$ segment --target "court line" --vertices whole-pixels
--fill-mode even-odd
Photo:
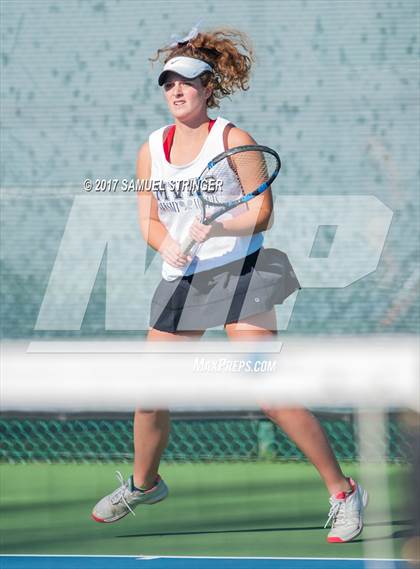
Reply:
[[[334,557],[284,557],[262,556],[187,556],[165,555],[107,555],[59,554],[0,554],[0,558],[7,557],[28,557],[51,558],[119,558],[142,559],[213,559],[264,560],[294,560],[337,561],[377,561],[398,562],[405,561],[404,559],[392,558],[384,558]]]
[[[3,569],[140,569],[140,567],[152,569],[306,569],[366,569],[366,561],[376,563],[382,569],[410,569],[405,561],[385,559],[369,560],[358,558],[320,558],[300,557],[296,558],[284,557],[228,557],[212,556],[208,557],[192,556],[131,556],[59,555],[53,555],[45,556],[38,554],[34,556],[27,554],[20,555],[0,555],[0,564]]]

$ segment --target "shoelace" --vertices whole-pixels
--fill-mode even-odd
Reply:
[[[332,521],[332,526],[333,526],[340,513],[340,509],[343,513],[342,505],[346,502],[338,502],[334,500],[330,500],[331,506],[329,512],[327,521],[324,526],[324,530]]]
[[[332,528],[336,525],[347,525],[353,521],[354,521],[354,513],[350,504],[347,500],[338,500],[334,498],[330,499],[331,506],[326,524],[325,524],[324,528],[326,528],[332,520]]]
[[[122,501],[129,511],[135,516],[135,513],[130,506],[127,501],[125,497],[125,492],[128,487],[128,481],[125,481],[123,476],[120,471],[116,471],[116,476],[118,481],[119,481],[121,486],[113,493],[111,497],[111,502],[116,505],[120,501]]]

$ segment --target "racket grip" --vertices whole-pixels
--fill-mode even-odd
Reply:
[[[181,243],[180,245],[182,254],[186,255],[192,248],[195,245],[196,241],[195,241],[189,236],[187,236]]]

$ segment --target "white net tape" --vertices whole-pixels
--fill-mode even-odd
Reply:
[[[106,341],[6,342],[2,344],[1,410],[24,409],[54,411],[80,410],[129,411],[137,407],[174,407],[251,408],[266,404],[284,406],[375,408],[410,408],[419,411],[418,346],[416,339],[411,337],[369,337],[363,338],[288,338],[287,343],[273,342],[258,343],[246,342],[132,342]]]

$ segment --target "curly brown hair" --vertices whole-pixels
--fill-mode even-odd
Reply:
[[[213,72],[207,72],[200,76],[203,86],[212,86],[212,92],[207,102],[207,108],[219,107],[219,103],[222,98],[230,95],[239,89],[246,91],[249,87],[249,79],[251,67],[254,60],[253,50],[250,40],[244,33],[234,29],[224,28],[206,32],[199,32],[197,36],[187,42],[179,43],[174,47],[169,46],[158,49],[155,57],[151,61],[163,60],[163,64],[177,56],[185,56],[202,60],[213,66]]]

